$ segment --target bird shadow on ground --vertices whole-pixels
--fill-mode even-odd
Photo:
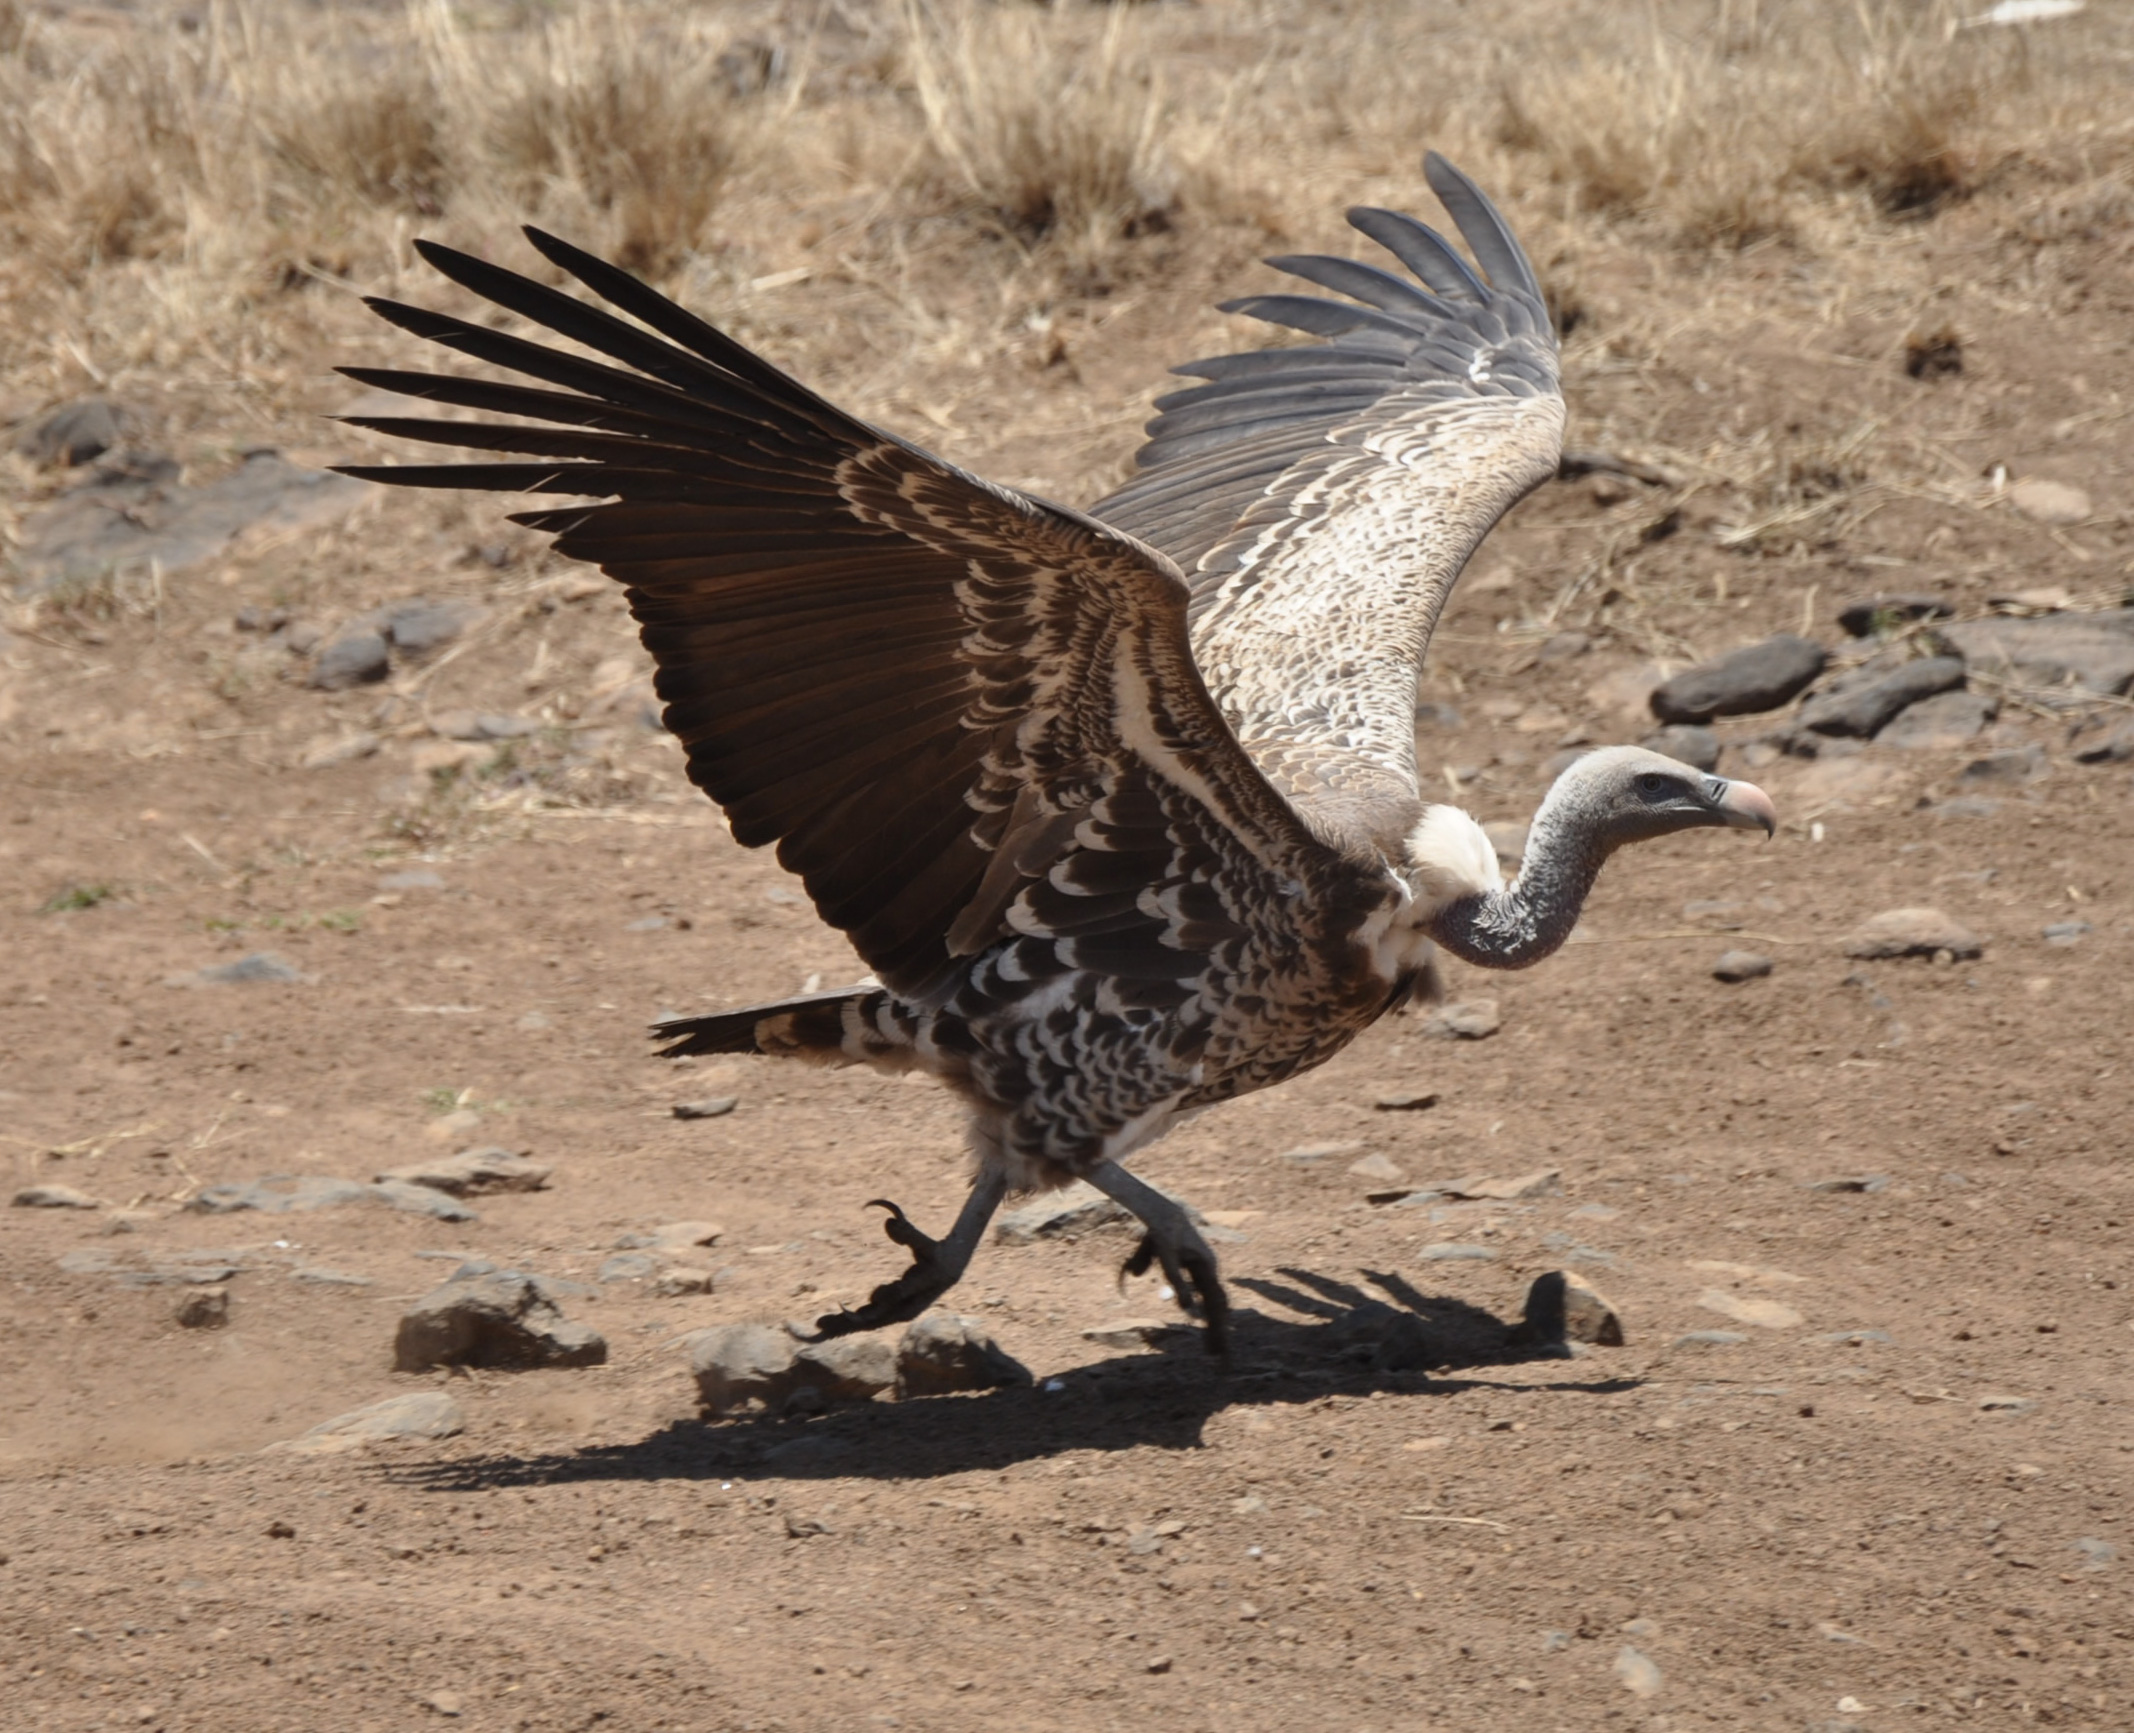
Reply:
[[[1301,1322],[1242,1307],[1233,1314],[1233,1353],[1228,1363],[1206,1354],[1195,1329],[1167,1331],[1156,1352],[1121,1355],[1018,1386],[952,1397],[847,1406],[810,1419],[758,1414],[721,1422],[679,1421],[635,1442],[540,1453],[488,1455],[382,1470],[395,1481],[439,1491],[557,1483],[751,1478],[915,1480],[1008,1467],[1073,1451],[1200,1447],[1208,1419],[1230,1408],[1303,1404],[1331,1395],[1448,1394],[1477,1386],[1589,1396],[1617,1394],[1637,1386],[1636,1378],[1485,1380],[1457,1376],[1481,1368],[1573,1359],[1557,1315],[1509,1323],[1461,1300],[1423,1294],[1398,1275],[1366,1271],[1363,1279],[1378,1291],[1285,1267],[1279,1281],[1244,1277],[1234,1284],[1304,1317]]]

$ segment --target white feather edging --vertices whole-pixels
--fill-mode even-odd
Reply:
[[[1430,805],[1408,840],[1408,876],[1416,894],[1419,915],[1426,920],[1460,898],[1502,891],[1503,880],[1496,852],[1481,824],[1465,811],[1449,805]]]

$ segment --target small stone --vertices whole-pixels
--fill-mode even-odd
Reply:
[[[444,879],[435,871],[425,868],[398,871],[381,875],[377,882],[379,891],[387,893],[401,893],[420,890],[441,890],[446,887]]]
[[[2072,607],[2072,596],[2065,586],[2054,585],[2007,592],[1988,593],[1987,605],[1996,612],[2026,615],[2051,614]]]
[[[1713,965],[1711,972],[1714,978],[1724,983],[1737,984],[1771,975],[1774,968],[1773,960],[1767,956],[1745,950],[1731,949],[1722,954]]]
[[[92,461],[120,442],[124,412],[108,399],[93,396],[62,403],[30,419],[17,430],[11,445],[15,453],[38,465],[49,467],[74,467]]]
[[[380,629],[395,648],[410,655],[422,655],[444,647],[487,616],[489,610],[476,603],[451,600],[416,600],[395,606],[386,613]]]
[[[2033,521],[2051,525],[2070,525],[2082,522],[2093,515],[2093,505],[2089,495],[2080,487],[2036,477],[2024,477],[2009,486],[2007,497],[2017,512]]]
[[[916,1322],[906,1332],[896,1352],[898,1394],[903,1397],[928,1396],[961,1391],[1032,1385],[1032,1373],[1000,1348],[977,1319],[937,1313]]]
[[[496,1145],[465,1149],[449,1157],[410,1163],[377,1174],[378,1183],[396,1182],[424,1186],[459,1197],[497,1193],[546,1190],[551,1169],[528,1158],[528,1153]]]
[[[1663,1688],[1663,1677],[1660,1669],[1651,1659],[1634,1647],[1626,1644],[1620,1648],[1614,1664],[1614,1671],[1621,1684],[1640,1700],[1648,1700],[1657,1696]]]
[[[1426,1110],[1437,1106],[1441,1098],[1437,1091],[1389,1091],[1375,1097],[1373,1103],[1374,1110],[1388,1112],[1410,1112]]]
[[[2103,1571],[2116,1561],[2119,1549],[2115,1544],[2103,1539],[2094,1537],[2082,1537],[2072,1543],[2072,1548],[2083,1560],[2082,1568],[2088,1571]]]
[[[2042,930],[2041,936],[2046,945],[2057,948],[2069,948],[2078,944],[2084,936],[2093,931],[2092,923],[2076,919],[2047,924]]]
[[[189,984],[210,985],[302,982],[307,978],[285,959],[273,952],[255,952],[224,964],[205,967],[189,977],[180,978]]]
[[[1774,1300],[1746,1297],[1718,1289],[1708,1289],[1699,1295],[1697,1303],[1701,1308],[1715,1312],[1734,1321],[1769,1330],[1780,1330],[1798,1327],[1803,1321],[1802,1315],[1794,1309]]]
[[[1800,727],[1815,734],[1860,738],[1872,737],[1903,710],[1923,700],[1964,686],[1966,667],[1959,657],[1941,656],[1908,661],[1891,672],[1875,674],[1835,682],[1830,689],[1809,701],[1800,712]]]
[[[229,1316],[229,1290],[220,1284],[193,1288],[182,1296],[174,1312],[174,1317],[179,1326],[190,1329],[209,1329],[220,1328],[227,1324]]]
[[[1889,1332],[1877,1329],[1858,1329],[1824,1334],[1812,1339],[1818,1343],[1837,1346],[1863,1347],[1873,1345],[1892,1345],[1893,1339]]]
[[[426,1706],[441,1716],[448,1718],[458,1717],[463,1711],[463,1699],[460,1693],[449,1690],[438,1690],[430,1694],[422,1700]]]
[[[1173,1658],[1167,1655],[1160,1655],[1151,1658],[1145,1664],[1145,1671],[1152,1675],[1164,1675],[1170,1673],[1173,1667]]]
[[[315,690],[336,691],[385,680],[390,672],[390,650],[385,636],[370,627],[361,626],[341,632],[320,651],[308,683]]]
[[[1278,1159],[1296,1166],[1315,1166],[1329,1159],[1352,1153],[1362,1147],[1360,1143],[1353,1141],[1344,1141],[1299,1146],[1282,1152]]]
[[[1425,1189],[1432,1194],[1454,1199],[1513,1201],[1547,1195],[1560,1189],[1561,1169],[1551,1168],[1531,1171],[1510,1177],[1489,1177],[1474,1175],[1436,1182]]]
[[[1138,1318],[1127,1318],[1082,1330],[1082,1338],[1097,1345],[1117,1349],[1129,1349],[1154,1346],[1163,1339],[1180,1334],[1184,1328],[1173,1321]]]
[[[1886,1189],[1891,1181],[1887,1174],[1838,1176],[1810,1182],[1805,1187],[1812,1191],[1831,1194],[1873,1194]]]
[[[1442,1242],[1425,1245],[1418,1253],[1418,1261],[1428,1263],[1436,1262],[1495,1261],[1499,1256],[1497,1251],[1481,1245],[1453,1242]]]
[[[1718,716],[1749,714],[1775,709],[1788,702],[1820,674],[1828,658],[1821,646],[1791,634],[1781,634],[1681,672],[1651,691],[1649,703],[1653,714],[1664,723],[1703,724]]]
[[[1990,696],[1964,691],[1947,691],[1909,705],[1875,735],[1876,744],[1906,750],[1954,751],[1968,744],[1979,735],[1998,712],[1998,705]]]
[[[290,1278],[307,1285],[325,1287],[367,1287],[375,1285],[371,1278],[320,1265],[304,1265],[292,1269]]]
[[[1492,999],[1478,999],[1473,1001],[1447,1004],[1435,1008],[1424,1020],[1421,1031],[1423,1035],[1449,1039],[1479,1040],[1494,1035],[1501,1028],[1502,1020],[1498,1002]]]
[[[462,710],[446,712],[431,718],[432,732],[446,739],[479,742],[493,742],[527,737],[538,732],[542,724],[530,718]]]
[[[1711,1347],[1740,1345],[1749,1339],[1739,1332],[1719,1330],[1699,1330],[1685,1333],[1674,1339],[1674,1346]]]
[[[898,1350],[880,1336],[860,1334],[803,1345],[793,1358],[793,1375],[803,1384],[833,1401],[866,1402],[893,1388],[898,1382],[900,1359]]]
[[[2033,743],[2025,747],[1993,753],[1968,763],[1959,774],[1958,781],[1961,786],[2022,785],[2038,780],[2048,772],[2049,762],[2044,747]]]
[[[2094,613],[2064,612],[2033,618],[1995,616],[1937,626],[1937,634],[1959,653],[1972,668],[2033,689],[2068,688],[2069,699],[2091,694],[2122,695],[2134,688],[2134,607]]]
[[[624,1235],[616,1243],[619,1250],[648,1249],[666,1252],[681,1252],[714,1245],[723,1237],[725,1230],[721,1224],[702,1220],[689,1220],[663,1224],[647,1232]]]
[[[721,1417],[757,1401],[776,1407],[794,1385],[790,1375],[797,1344],[789,1334],[758,1323],[741,1323],[700,1331],[692,1338],[691,1363],[700,1401],[710,1416]]]
[[[405,1438],[439,1439],[456,1435],[464,1429],[463,1411],[451,1397],[436,1391],[389,1398],[324,1421],[298,1437],[267,1447],[276,1454],[322,1455],[347,1453],[377,1442]]]
[[[655,1275],[661,1266],[659,1259],[642,1251],[627,1251],[614,1254],[605,1259],[599,1268],[595,1280],[603,1284],[615,1281],[645,1279]]]
[[[689,1121],[721,1117],[733,1112],[737,1104],[737,1097],[724,1096],[674,1103],[672,1113],[675,1119]]]
[[[95,1210],[103,1207],[101,1201],[72,1187],[54,1182],[29,1186],[17,1191],[10,1200],[14,1207],[31,1208]]]
[[[665,1298],[683,1297],[714,1293],[717,1286],[717,1272],[707,1267],[677,1264],[668,1266],[653,1280],[654,1295]]]
[[[597,1331],[566,1318],[538,1277],[510,1271],[496,1272],[447,1282],[415,1303],[400,1319],[395,1346],[396,1370],[415,1371],[453,1364],[511,1368],[592,1366],[606,1362],[607,1345]]]
[[[2091,718],[2077,728],[2071,739],[2072,756],[2080,763],[2123,762],[2134,758],[2134,715],[2119,713]]]
[[[1949,618],[1955,611],[1949,602],[1937,595],[1914,594],[1888,594],[1852,601],[1841,608],[1837,616],[1840,627],[1853,637],[1864,637],[1925,619]]]
[[[1988,1395],[1978,1399],[1976,1405],[1979,1412],[1986,1413],[2017,1415],[2026,1414],[2035,1410],[2037,1404],[2035,1400],[2011,1395]]]
[[[1129,1211],[1085,1182],[1078,1182],[1001,1216],[994,1230],[995,1240],[1009,1244],[1027,1244],[1037,1240],[1057,1238],[1133,1221]]]
[[[1982,955],[1982,941],[1944,912],[1929,906],[1886,910],[1861,923],[1844,941],[1844,955],[1858,959],[1887,959],[1916,956],[1928,956],[1945,951],[1955,958],[1971,959]]]
[[[474,1211],[446,1194],[428,1187],[399,1181],[369,1184],[325,1176],[270,1175],[256,1181],[222,1183],[205,1187],[184,1206],[195,1213],[215,1214],[254,1211],[270,1214],[309,1211],[355,1204],[383,1204],[399,1211],[449,1221],[472,1221],[478,1219]]]
[[[305,770],[319,770],[365,759],[375,755],[383,743],[377,734],[359,731],[340,735],[323,737],[311,743],[298,757],[298,767]]]
[[[1708,729],[1690,724],[1674,724],[1659,730],[1638,742],[1641,747],[1708,773],[1717,769],[1721,750],[1719,739]]]
[[[1537,1277],[1531,1285],[1522,1310],[1522,1323],[1511,1332],[1516,1341],[1547,1345],[1572,1341],[1604,1346],[1623,1346],[1625,1339],[1620,1317],[1612,1303],[1580,1275],[1569,1271],[1551,1271]]]
[[[1372,1153],[1350,1164],[1347,1171],[1352,1176],[1390,1184],[1400,1182],[1405,1177],[1401,1169],[1382,1154]]]

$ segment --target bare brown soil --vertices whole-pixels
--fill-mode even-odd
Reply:
[[[1452,1043],[1393,1018],[1315,1076],[1195,1121],[1137,1164],[1241,1235],[1219,1247],[1244,1316],[1228,1368],[1183,1334],[1146,1353],[1097,1347],[1085,1329],[1168,1310],[1148,1280],[1117,1287],[1124,1235],[984,1250],[955,1301],[1038,1374],[1038,1388],[710,1424],[696,1416],[683,1337],[714,1322],[813,1317],[898,1267],[862,1200],[888,1194],[933,1227],[961,1197],[958,1113],[934,1085],[751,1063],[676,1066],[647,1057],[647,1020],[849,979],[858,964],[767,858],[738,850],[641,715],[643,662],[619,603],[475,504],[382,497],[332,529],[248,543],[158,591],[17,608],[0,670],[0,1146],[11,1185],[70,1184],[103,1210],[0,1209],[0,1726],[60,1730],[1091,1728],[1410,1730],[2128,1726],[2134,1697],[2129,1403],[2134,772],[2070,759],[2064,718],[2015,692],[1978,746],[1758,769],[1788,822],[1774,843],[1693,835],[1617,862],[1571,947],[1532,974],[1453,981],[1503,1007],[1493,1039]],[[1564,738],[1633,739],[1650,724],[1610,700],[1628,671],[1801,627],[1836,646],[1835,606],[1875,590],[1929,590],[1976,614],[1993,594],[2059,585],[2080,605],[2115,603],[2134,569],[2127,447],[2134,284],[2124,228],[2084,228],[2020,175],[1920,221],[1858,216],[1848,244],[1683,254],[1596,229],[1576,254],[1572,443],[1664,457],[1682,488],[1546,487],[1485,548],[1437,639],[1424,695],[1461,716],[1423,740],[1483,819],[1524,818]],[[899,317],[974,321],[984,340],[882,359],[852,283],[804,284],[749,324],[770,353],[984,473],[1085,500],[1116,479],[1164,366],[1233,341],[1205,304],[1253,283],[1264,233],[1214,220],[1142,243],[1127,288],[997,330],[949,241],[912,265]],[[595,1287],[568,1304],[611,1344],[596,1370],[414,1377],[389,1370],[397,1312],[454,1266],[475,1255]],[[273,402],[233,404],[199,366],[128,374],[160,444],[209,477],[265,436],[312,462],[360,449],[313,418],[354,398],[325,368],[413,350],[334,312]],[[461,1226],[371,1209],[208,1218],[183,1207],[205,1184],[280,1172],[365,1178],[427,1152],[492,1141],[554,1164],[552,1190],[479,1199]],[[352,694],[304,690],[302,661],[230,624],[240,605],[280,605],[322,625],[413,594],[479,600],[491,613],[460,646]],[[1497,1345],[1535,1274],[1579,1267],[1621,1308],[1629,1345],[1523,1360]],[[316,1459],[261,1451],[366,1401],[432,1387],[465,1408],[461,1436]],[[723,1223],[716,1294],[672,1299],[596,1274],[621,1235],[684,1217]],[[1424,1219],[1366,1203],[1365,1153],[1416,1180],[1560,1168],[1557,1194]],[[1988,938],[1978,961],[1852,963],[1839,941],[1870,913],[1933,903]],[[121,1276],[212,1249],[238,1266],[224,1329],[179,1329],[179,1288]],[[2089,521],[2041,526],[1980,481],[1998,465],[2088,489]],[[1369,1369],[1385,1306],[1422,1311],[1445,1352],[1429,1375]],[[2045,778],[1943,804],[1980,750],[2037,742]],[[527,715],[538,734],[454,756],[433,724],[460,709]],[[1960,376],[1908,378],[1905,341],[1930,325],[1962,334]],[[302,971],[291,984],[170,985],[257,950]],[[1729,987],[1707,971],[1732,944],[1774,956],[1772,976]],[[17,517],[61,484],[18,465],[5,481]],[[305,770],[314,748],[360,732],[375,754]],[[683,1124],[673,1103],[724,1092],[732,1115]],[[1300,242],[1339,246],[1333,185]],[[1549,635],[1575,626],[1591,649],[1541,660]],[[1439,1092],[1434,1109],[1379,1111],[1394,1090]],[[1490,1259],[1423,1262],[1431,1243],[1486,1247]],[[1421,206],[1415,175],[1367,195]]]

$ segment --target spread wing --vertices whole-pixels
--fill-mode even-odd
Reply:
[[[1236,908],[1278,909],[1339,864],[1237,746],[1193,666],[1183,581],[1172,562],[1105,524],[984,482],[845,414],[617,268],[529,229],[545,256],[641,325],[464,254],[422,243],[423,256],[460,285],[607,358],[604,362],[411,306],[370,303],[399,327],[539,385],[346,367],[349,377],[420,399],[519,418],[521,423],[358,417],[371,430],[534,460],[346,470],[398,484],[543,493],[606,500],[517,516],[625,584],[692,779],[722,806],[744,845],[770,844],[885,983],[908,1001],[939,1002],[994,940],[1049,925],[1139,1004],[1176,1003],[1211,946],[1240,936]]]
[[[1511,505],[1557,470],[1564,426],[1556,340],[1532,268],[1493,204],[1465,177],[1433,153],[1425,174],[1472,250],[1479,272],[1445,238],[1411,217],[1376,209],[1352,209],[1349,222],[1392,254],[1413,277],[1330,256],[1274,258],[1273,267],[1350,299],[1338,301],[1290,293],[1248,296],[1223,308],[1315,335],[1321,342],[1206,359],[1176,370],[1207,382],[1160,399],[1133,480],[1089,511],[1162,550],[1183,568],[1192,591],[1193,646],[1204,676],[1248,751],[1307,809],[1369,791],[1414,795],[1413,708],[1417,675],[1440,609],[1473,549]]]

